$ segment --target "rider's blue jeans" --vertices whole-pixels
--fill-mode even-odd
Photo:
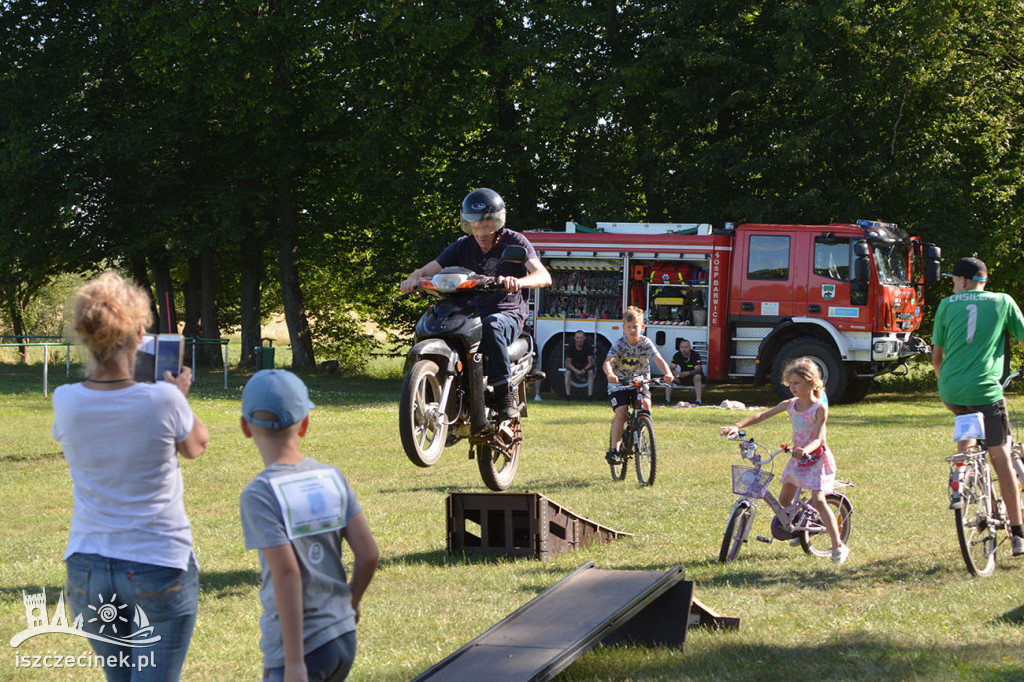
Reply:
[[[483,327],[481,345],[484,358],[484,370],[490,386],[497,386],[507,383],[511,374],[508,347],[517,337],[520,331],[518,319],[510,314],[498,312],[486,316],[482,318]]]

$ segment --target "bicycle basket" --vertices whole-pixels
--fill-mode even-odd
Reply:
[[[753,467],[741,465],[732,465],[732,485],[734,494],[756,498],[763,498],[774,475],[769,471]]]

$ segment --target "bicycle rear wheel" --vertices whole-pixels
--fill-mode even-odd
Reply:
[[[749,528],[753,518],[753,511],[749,502],[744,502],[735,508],[728,521],[725,530],[719,557],[721,563],[731,562],[736,559],[747,536]]]
[[[839,534],[841,541],[845,545],[852,529],[852,504],[844,495],[836,493],[826,494],[826,502],[836,518]],[[799,535],[801,546],[806,553],[818,556],[831,556],[831,539],[827,531],[823,529],[816,532],[803,531]]]
[[[961,496],[963,507],[954,511],[958,540],[962,556],[969,572],[981,578],[989,575],[994,571],[997,541],[995,527],[990,523],[992,504],[990,484],[978,466],[966,466],[964,470],[961,485]]]
[[[651,417],[643,413],[637,420],[636,431],[634,435],[634,449],[637,478],[641,486],[650,486],[654,484],[656,473],[656,446]]]

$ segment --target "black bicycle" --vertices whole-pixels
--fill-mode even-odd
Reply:
[[[641,486],[651,486],[655,482],[657,461],[656,454],[656,445],[651,414],[643,405],[644,388],[648,386],[666,386],[661,381],[634,379],[632,383],[635,390],[635,397],[627,407],[627,414],[623,432],[620,453],[622,459],[620,463],[609,465],[613,481],[624,480],[631,459],[635,462],[636,475]]]

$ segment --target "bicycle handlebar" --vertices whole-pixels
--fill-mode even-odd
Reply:
[[[1001,385],[1003,389],[1006,389],[1008,386],[1014,379],[1024,377],[1024,367],[1023,367],[1009,374],[1003,381]]]
[[[758,447],[768,453],[769,449],[760,443],[755,442],[753,436],[749,439],[745,439],[746,432],[743,430],[739,430],[734,434],[728,435],[726,439],[734,441],[740,441],[741,445],[741,455],[744,459],[748,459],[756,465],[761,465],[770,464],[781,452],[790,453],[792,449],[789,445],[783,445],[772,453],[766,460],[757,454]]]

